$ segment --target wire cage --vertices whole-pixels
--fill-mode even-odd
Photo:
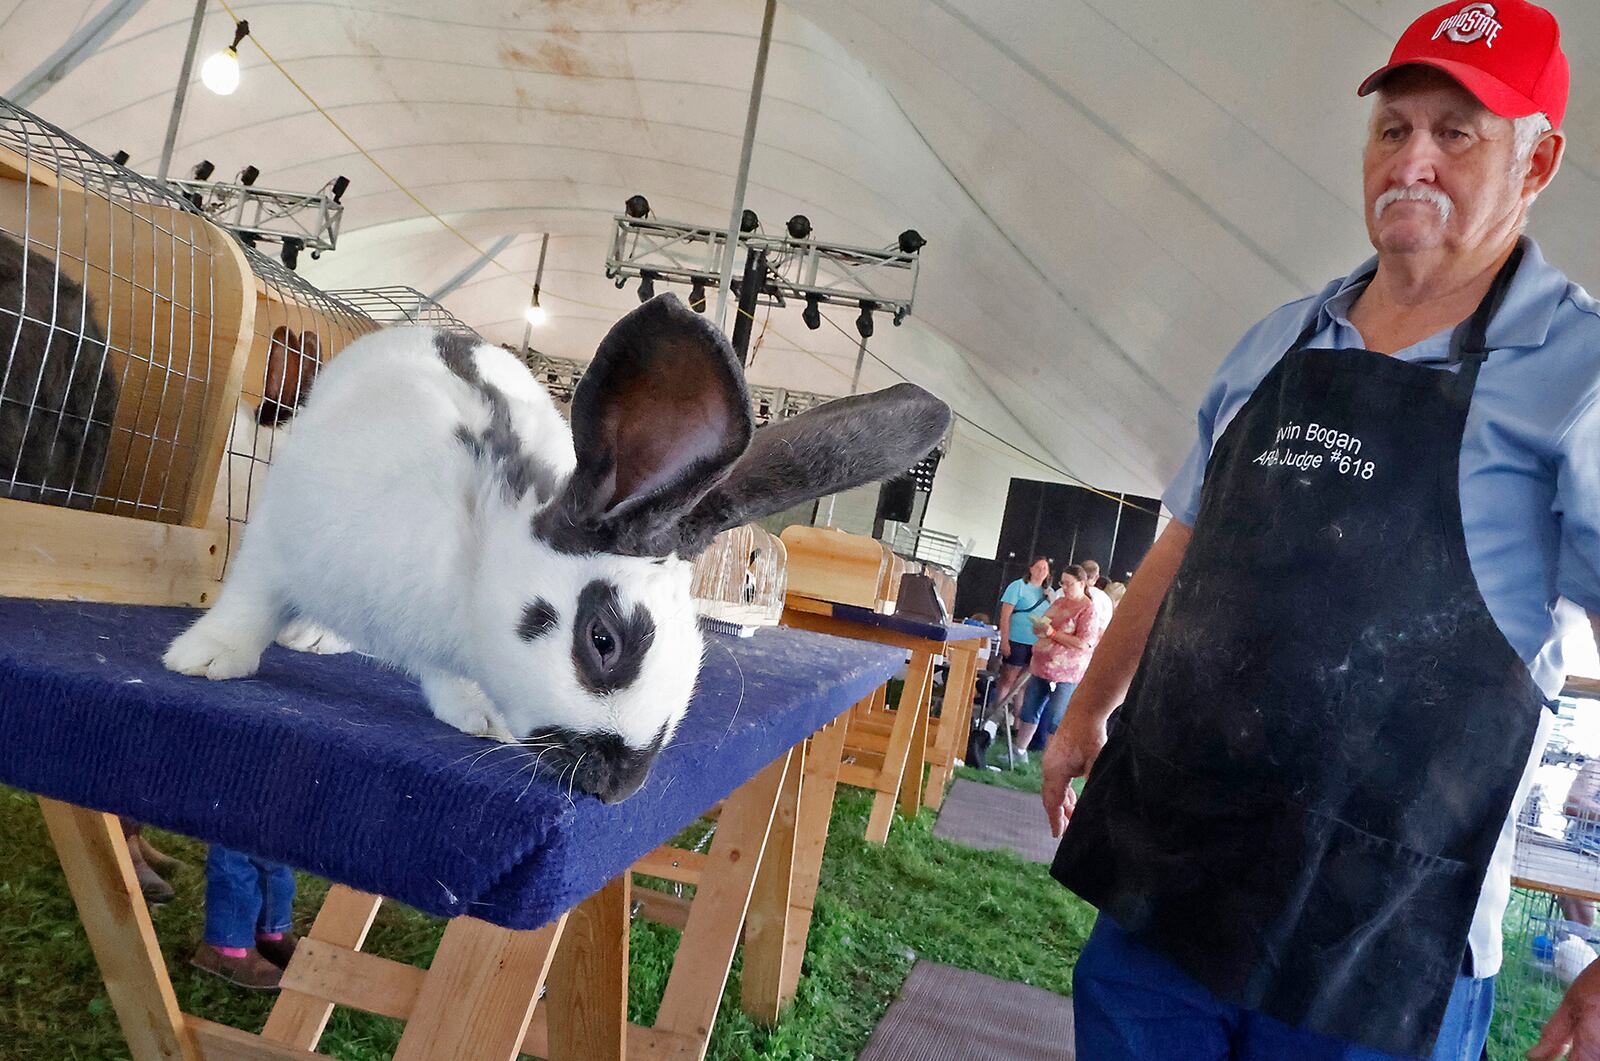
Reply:
[[[480,338],[476,332],[438,302],[412,287],[395,285],[369,288],[335,289],[327,292],[328,296],[356,309],[378,323],[388,325],[412,324],[432,327]]]
[[[213,469],[206,459],[229,368],[241,338],[238,305],[242,271],[234,245],[177,196],[106,158],[51,124],[0,98],[0,497],[173,524],[194,523],[204,516]]]
[[[1538,1039],[1543,1024],[1554,1011],[1569,984],[1600,952],[1600,925],[1596,925],[1596,901],[1600,899],[1600,732],[1592,719],[1600,690],[1561,697],[1554,731],[1518,817],[1512,893],[1503,928],[1504,963],[1496,982],[1495,1012],[1487,1045],[1491,1061],[1519,1060]]]
[[[693,565],[692,594],[697,612],[705,623],[746,636],[763,626],[776,626],[781,618],[787,589],[787,550],[779,538],[755,524],[746,524],[719,533]]]

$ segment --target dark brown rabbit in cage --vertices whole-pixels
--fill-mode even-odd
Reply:
[[[53,262],[0,232],[0,497],[87,509],[92,507],[104,474],[118,392],[108,357],[108,345],[93,317],[92,306],[79,285],[60,272]]]

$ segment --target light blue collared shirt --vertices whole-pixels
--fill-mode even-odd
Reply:
[[[1526,238],[1526,255],[1486,336],[1490,352],[1474,392],[1462,446],[1459,488],[1467,548],[1473,572],[1493,618],[1546,694],[1554,696],[1566,679],[1560,640],[1582,616],[1574,608],[1557,606],[1560,596],[1591,612],[1600,613],[1600,303],[1545,260],[1534,242]],[[1313,296],[1280,307],[1248,332],[1220,366],[1199,409],[1199,440],[1162,499],[1177,520],[1192,527],[1198,511],[1205,466],[1214,444],[1251,393],[1297,337],[1314,305],[1320,307],[1313,347],[1363,347],[1365,342],[1348,318],[1374,260]],[[1446,329],[1392,355],[1400,360],[1442,370],[1456,370],[1448,361],[1452,329]],[[1396,570],[1387,577],[1406,579],[1410,573]]]
[[[1545,261],[1536,244],[1528,238],[1523,261],[1485,338],[1490,352],[1475,389],[1462,442],[1459,488],[1466,543],[1472,570],[1494,620],[1547,695],[1554,695],[1566,680],[1561,637],[1582,620],[1581,609],[1600,614],[1600,304]],[[1200,407],[1198,442],[1162,499],[1177,520],[1192,527],[1198,513],[1205,466],[1214,444],[1253,391],[1297,337],[1315,305],[1318,327],[1308,346],[1360,348],[1365,342],[1347,318],[1376,259],[1313,296],[1281,307],[1251,329],[1220,366]],[[1484,882],[1468,939],[1477,976],[1495,975],[1501,964],[1501,920],[1509,896],[1516,809],[1522,805],[1551,727],[1548,712],[1545,716]],[[1392,355],[1402,360],[1449,372],[1450,328]],[[1412,573],[1394,569],[1386,577],[1405,580]],[[1383,555],[1370,558],[1381,569]]]

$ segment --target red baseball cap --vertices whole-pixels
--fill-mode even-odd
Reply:
[[[1357,95],[1371,94],[1390,73],[1403,66],[1425,64],[1451,76],[1493,113],[1510,119],[1543,112],[1555,128],[1560,129],[1569,92],[1569,66],[1560,46],[1559,26],[1552,13],[1525,0],[1453,1],[1423,14],[1404,32],[1393,51],[1389,63],[1363,80]]]

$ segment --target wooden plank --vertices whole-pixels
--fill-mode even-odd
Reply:
[[[925,718],[925,711],[911,710],[897,710],[890,747],[885,756],[884,768],[875,786],[877,790],[866,831],[866,839],[870,842],[881,844],[886,842],[899,793],[903,785],[915,740],[923,739],[923,727],[919,725],[919,716]],[[902,696],[902,703],[909,705],[920,703],[932,663],[932,655],[924,650],[914,654]],[[920,770],[916,777],[920,787]]]
[[[664,844],[637,861],[630,869],[634,873],[649,875],[686,884],[694,884],[698,882],[705,866],[706,856],[702,853]]]
[[[140,604],[194,606],[208,604],[216,589],[223,535],[219,530],[175,526],[140,519],[0,498],[0,595]]]
[[[513,1061],[519,1050],[566,919],[566,914],[551,924],[534,931],[511,931],[474,918],[458,917],[449,922],[393,1061]]]
[[[189,1015],[186,1024],[200,1045],[205,1061],[307,1061],[328,1056],[266,1040],[254,1034]]]
[[[201,1061],[200,1049],[179,1008],[133,868],[120,820],[115,816],[40,797],[39,805],[133,1061]]]
[[[839,776],[840,782],[859,788],[876,790],[883,775],[882,766],[874,766],[857,762],[858,763],[841,764]]]
[[[624,1061],[627,1055],[630,901],[630,876],[625,872],[570,912],[551,967],[545,1009],[548,1061]]]
[[[919,668],[914,664],[902,700],[902,710],[911,710],[915,719],[916,728],[913,734],[900,784],[899,813],[907,817],[916,817],[921,807],[930,738],[930,723],[933,659],[929,656],[925,668]],[[921,679],[916,684],[912,679]]]
[[[770,826],[745,923],[741,988],[741,1009],[757,1022],[769,1026],[777,1023],[783,1004],[782,991],[789,955],[785,944],[791,932],[792,896],[799,805],[803,794],[806,752],[805,741],[792,749],[790,764]]]
[[[682,931],[686,927],[692,903],[691,899],[641,886],[633,890],[632,897],[640,918]]]
[[[941,651],[946,643],[931,640],[900,632],[786,606],[781,625],[852,639],[868,641],[914,650]]]
[[[308,937],[302,940],[284,975],[283,986],[261,1034],[270,1041],[314,1051],[334,1009],[329,997],[294,989],[296,966],[303,962],[307,945],[324,944],[359,952],[381,905],[381,897],[359,892],[342,885],[335,885],[329,890]]]
[[[410,1018],[427,975],[424,969],[309,937],[301,941],[293,960],[283,979],[284,986],[307,996],[404,1021]]]
[[[844,715],[810,738],[805,765],[806,772],[798,811],[793,877],[790,896],[792,915],[789,921],[780,994],[781,1004],[786,1006],[795,998],[818,887],[840,770],[840,756],[847,737],[848,715]]]
[[[946,650],[950,665],[946,681],[943,704],[933,740],[934,752],[930,757],[932,763],[923,797],[924,804],[936,812],[940,807],[953,772],[958,749],[964,749],[977,670],[976,643],[969,646],[951,646]]]
[[[1600,699],[1600,678],[1571,675],[1567,679],[1563,691],[1563,695],[1576,698]]]
[[[774,813],[792,758],[787,752],[738,789],[726,802],[705,872],[690,911],[658,1013],[656,1028],[687,1038],[694,1051],[679,1055],[697,1061],[703,1059],[748,907]]]

